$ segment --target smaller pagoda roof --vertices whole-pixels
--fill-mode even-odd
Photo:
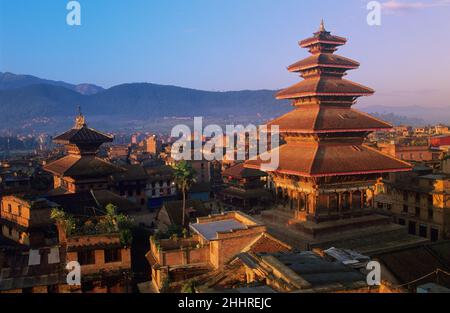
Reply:
[[[319,133],[342,132],[348,132],[373,131],[392,128],[392,125],[375,118],[370,115],[348,107],[341,107],[322,105],[301,105],[296,109],[274,120],[267,124],[268,128],[272,126],[278,126],[281,133]]]
[[[55,175],[72,177],[79,178],[85,178],[92,177],[94,178],[107,176],[124,170],[100,158],[93,156],[68,155],[44,166],[44,170],[45,170]]]
[[[100,143],[111,142],[113,141],[113,137],[88,127],[84,125],[80,128],[75,128],[71,129],[64,133],[55,137],[53,140],[55,143],[66,144],[93,143]]]
[[[401,171],[409,171],[412,169],[410,164],[368,147],[364,145],[357,145],[341,143],[336,144],[330,143],[308,142],[299,142],[297,143],[289,143],[274,149],[271,154],[278,153],[279,157],[279,166],[274,172],[291,175],[310,177],[319,177],[345,175],[352,175],[381,173]],[[259,157],[259,159],[247,161],[245,167],[252,168],[261,169],[264,163]]]
[[[310,47],[312,45],[319,43],[328,44],[336,46],[344,45],[347,41],[347,39],[345,38],[333,35],[332,36],[330,32],[326,31],[323,20],[322,21],[319,29],[315,34],[314,32],[314,36],[301,41],[299,43],[302,48]]]
[[[60,135],[56,136],[53,140],[55,143],[66,144],[100,144],[113,141],[113,136],[102,133],[94,129],[88,127],[84,116],[81,112],[81,110],[79,107],[79,113],[75,120],[75,124],[73,128]]]
[[[313,96],[364,96],[373,94],[374,90],[368,87],[344,79],[332,77],[319,77],[317,78],[304,80],[277,93],[276,98],[279,99],[294,99],[302,97]]]
[[[297,72],[311,68],[320,67],[329,67],[347,69],[355,69],[359,67],[360,63],[356,61],[337,55],[329,53],[319,53],[321,54],[316,54],[304,59],[297,62],[289,66],[288,69],[291,72]]]

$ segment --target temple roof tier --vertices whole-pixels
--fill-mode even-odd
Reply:
[[[328,68],[332,68],[345,69],[349,70],[358,68],[360,65],[360,63],[345,57],[329,53],[318,53],[320,54],[315,54],[305,59],[299,61],[289,66],[288,69],[291,72],[299,72],[301,71],[319,67]]]
[[[363,112],[348,107],[317,105],[301,105],[296,109],[272,121],[267,124],[268,128],[275,125],[279,126],[280,133],[322,133],[345,132],[361,132],[388,129],[392,128],[392,125],[377,119]]]
[[[80,128],[73,128],[60,135],[56,136],[53,140],[55,143],[64,144],[73,144],[98,143],[100,144],[113,141],[113,137],[109,135],[105,134],[93,129],[89,128],[85,125]]]
[[[68,155],[44,166],[45,170],[55,175],[76,178],[86,178],[90,177],[95,178],[107,176],[118,172],[123,171],[123,169],[97,157],[93,156],[86,156]]]
[[[308,38],[299,42],[299,45],[303,48],[309,48],[311,53],[330,52],[334,52],[337,48],[339,46],[345,45],[348,39],[333,35],[332,36],[330,32],[326,31],[324,24],[322,19],[319,30],[315,32],[313,37]]]
[[[279,166],[275,171],[282,174],[309,177],[319,177],[349,175],[356,175],[407,171],[411,171],[411,165],[403,161],[394,158],[364,145],[319,143],[313,141],[311,142],[302,142],[285,144],[275,149],[272,153],[278,153],[279,157]],[[264,170],[263,162],[259,157],[258,159],[247,161],[245,167],[250,168],[259,169]],[[263,156],[262,159],[269,159]]]
[[[346,96],[355,97],[372,95],[375,91],[370,88],[348,80],[332,77],[319,77],[312,79],[307,79],[300,82],[277,93],[276,98],[279,99],[294,99],[302,97],[321,96]]]

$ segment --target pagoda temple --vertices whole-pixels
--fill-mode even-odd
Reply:
[[[289,216],[287,223],[314,237],[334,231],[372,224],[387,223],[384,217],[374,215],[374,189],[377,181],[388,173],[412,170],[410,164],[384,154],[364,144],[366,137],[370,132],[392,128],[389,124],[352,108],[359,97],[372,95],[374,90],[344,78],[346,71],[360,67],[358,62],[335,54],[336,49],[345,44],[347,39],[332,34],[326,30],[322,21],[319,30],[311,37],[298,43],[312,55],[288,67],[289,72],[298,73],[304,80],[279,92],[275,98],[291,100],[295,109],[284,115],[268,123],[268,129],[273,125],[279,125],[281,145],[272,151],[279,154],[279,168],[269,173],[274,186],[279,210],[272,214],[275,219],[281,220],[283,215]],[[268,159],[263,157],[245,162],[247,168],[262,169],[261,164]]]
[[[54,189],[53,194],[75,193],[93,190],[107,190],[108,176],[124,170],[98,157],[97,154],[101,145],[105,143],[113,141],[113,137],[88,127],[86,123],[85,118],[80,112],[76,118],[74,127],[66,132],[54,138],[53,141],[58,144],[62,144],[66,147],[67,155],[59,159],[44,166],[45,170],[53,174],[54,178]]]

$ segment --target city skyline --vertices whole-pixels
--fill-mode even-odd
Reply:
[[[433,58],[424,58],[425,53],[429,54],[436,41],[446,36],[446,29],[440,26],[450,14],[449,1],[429,1],[424,4],[416,1],[380,1],[383,5],[381,26],[369,26],[366,21],[368,1],[357,0],[340,3],[329,1],[314,4],[303,1],[283,1],[283,5],[270,1],[238,1],[192,2],[174,1],[159,3],[140,1],[125,4],[115,1],[81,2],[81,26],[67,26],[66,21],[66,1],[48,1],[44,3],[31,3],[24,1],[9,2],[2,0],[0,4],[0,71],[33,75],[44,78],[79,83],[92,83],[107,88],[121,83],[146,82],[215,91],[255,89],[277,89],[296,81],[296,76],[286,72],[286,66],[306,56],[294,42],[311,35],[311,29],[316,29],[323,17],[327,30],[350,39],[348,45],[339,52],[362,63],[359,72],[350,72],[349,77],[375,89],[376,97],[361,99],[360,105],[394,105],[447,106],[450,93],[447,89],[448,80],[444,74],[450,70],[450,63],[444,56],[450,45],[444,41],[439,42],[442,46],[433,50]],[[431,75],[426,75],[426,70],[440,68]]]

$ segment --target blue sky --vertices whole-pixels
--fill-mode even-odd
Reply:
[[[0,70],[75,83],[91,82],[106,87],[129,82],[150,82],[210,90],[275,89],[285,87],[297,81],[298,77],[285,71],[288,65],[308,55],[307,51],[298,47],[297,42],[311,35],[318,27],[320,19],[324,18],[327,29],[350,40],[338,53],[361,62],[361,68],[351,72],[348,78],[374,88],[377,94],[360,102],[365,105],[426,105],[435,106],[450,105],[450,43],[449,39],[450,21],[450,0],[383,1],[382,26],[370,26],[366,22],[366,4],[370,1],[358,0],[128,0],[80,0],[83,25],[76,27],[67,26],[66,20],[68,0],[0,0]]]

